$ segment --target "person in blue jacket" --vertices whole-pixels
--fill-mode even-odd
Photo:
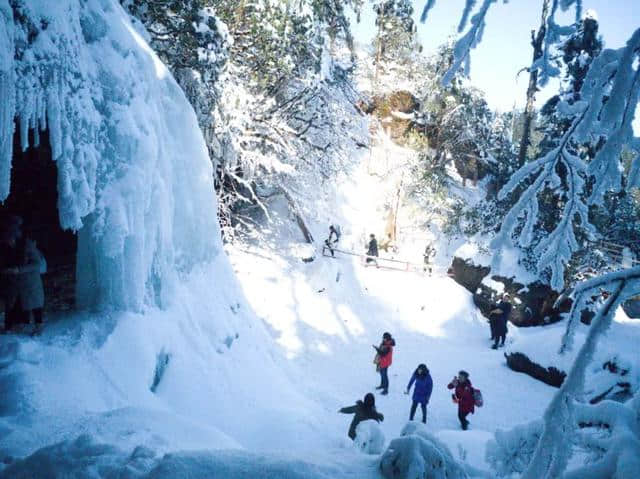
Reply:
[[[429,401],[433,387],[433,382],[426,364],[420,364],[412,376],[406,389],[405,394],[408,394],[415,381],[415,386],[412,398],[413,401],[410,412],[410,420],[413,420],[418,404],[420,404],[422,412],[422,422],[426,424],[426,407]]]

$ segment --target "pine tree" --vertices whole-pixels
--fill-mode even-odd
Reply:
[[[226,28],[215,16],[208,0],[169,0],[161,2],[149,0],[119,0],[123,7],[136,19],[140,21],[148,33],[151,46],[161,59],[169,68],[186,95],[197,114],[199,124],[211,150],[214,139],[215,110],[219,97],[219,80],[227,61],[228,43]]]

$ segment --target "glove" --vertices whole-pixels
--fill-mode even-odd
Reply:
[[[409,394],[409,390],[408,389],[404,391],[404,394],[407,395]]]

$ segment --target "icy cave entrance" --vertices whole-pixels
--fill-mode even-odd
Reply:
[[[74,232],[61,229],[58,212],[57,166],[53,160],[48,130],[39,131],[36,139],[34,130],[29,130],[29,147],[22,151],[18,123],[16,125],[13,141],[13,150],[10,193],[4,203],[0,204],[0,216],[7,214],[20,215],[24,221],[23,228],[26,235],[35,241],[47,260],[47,271],[43,276],[45,299],[44,310],[50,312],[74,309],[75,301],[77,236]]]

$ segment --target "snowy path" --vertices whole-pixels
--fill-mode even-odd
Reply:
[[[388,441],[398,436],[408,417],[411,399],[403,393],[412,372],[420,362],[427,363],[434,381],[434,389],[428,409],[428,429],[450,445],[455,456],[463,449],[471,465],[485,468],[483,446],[497,428],[508,428],[540,417],[555,390],[524,375],[512,373],[506,366],[502,350],[490,350],[489,327],[476,310],[470,293],[446,276],[391,271],[362,266],[360,258],[344,256],[333,259],[317,254],[314,262],[304,263],[294,254],[286,255],[281,247],[277,252],[266,249],[249,252],[230,249],[228,253],[249,303],[266,325],[282,354],[288,359],[285,370],[302,395],[313,399],[318,407],[308,413],[309,428],[315,432],[315,439],[285,445],[287,449],[320,460],[325,456],[334,458],[342,452],[353,455],[346,433],[351,417],[335,412],[341,407],[351,404],[380,383],[372,361],[374,351],[371,344],[379,344],[383,332],[390,331],[397,341],[390,373],[389,396],[376,395],[377,408],[386,416],[382,428]],[[397,182],[389,157],[402,163],[405,151],[387,143],[373,152],[340,187],[334,205],[329,205],[328,212],[337,212],[343,231],[342,248],[357,251],[368,232],[381,232],[384,193],[393,192]],[[446,385],[461,368],[469,371],[474,386],[482,390],[486,405],[471,416],[471,431],[460,431],[456,409]],[[411,259],[424,246],[404,243],[399,250],[411,253],[404,258]],[[248,438],[247,448],[263,450],[283,446],[279,441],[271,445],[255,444]],[[381,160],[390,174],[369,174]]]
[[[469,293],[448,278],[363,268],[357,261],[320,258],[312,264],[295,266],[279,258],[268,259],[243,253],[231,255],[232,261],[249,300],[259,316],[269,325],[275,340],[289,359],[288,372],[305,396],[316,398],[321,415],[309,418],[327,448],[349,445],[345,437],[350,418],[335,412],[373,390],[380,380],[372,363],[373,351],[371,344],[378,344],[383,331],[391,331],[397,343],[390,373],[390,391],[387,397],[376,394],[376,405],[386,415],[382,428],[388,440],[398,436],[408,417],[410,398],[403,393],[412,372],[421,361],[427,363],[434,381],[434,391],[428,409],[428,428],[451,446],[455,454],[460,443],[472,465],[483,466],[484,442],[499,428],[505,428],[540,417],[555,389],[507,369],[501,350],[496,351],[489,349],[488,326],[476,313]],[[471,431],[460,431],[455,409],[446,386],[459,369],[469,370],[474,385],[483,391],[486,405],[471,417]],[[289,446],[307,454],[319,444],[305,442]]]

